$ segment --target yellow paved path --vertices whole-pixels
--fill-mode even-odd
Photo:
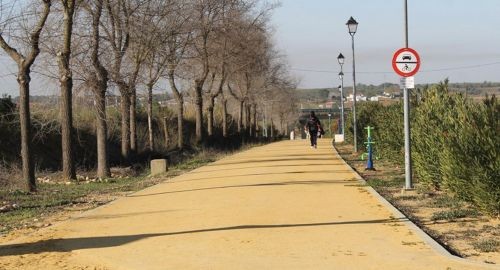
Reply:
[[[356,180],[356,176],[334,152],[329,140],[320,140],[319,149],[310,149],[305,141],[286,141],[255,148],[203,167],[164,183],[133,194],[51,228],[31,237],[0,245],[0,269],[81,269],[75,266],[89,266],[82,269],[326,269],[482,269],[482,265],[470,263],[442,255],[427,243],[399,216],[395,215],[378,199]]]

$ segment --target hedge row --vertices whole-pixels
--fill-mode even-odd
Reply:
[[[452,195],[475,205],[484,212],[493,216],[500,216],[500,105],[496,96],[487,97],[481,102],[476,102],[460,93],[450,93],[447,88],[449,83],[445,82],[427,89],[417,98],[412,101],[411,127],[412,131],[412,158],[414,172],[418,181],[422,184],[437,190],[444,190]],[[375,143],[376,155],[402,164],[404,160],[403,109],[402,103],[385,106],[378,103],[360,103],[358,107],[358,146],[367,140],[365,127],[369,125],[375,127],[373,135]],[[352,123],[346,123],[347,141],[352,140]]]

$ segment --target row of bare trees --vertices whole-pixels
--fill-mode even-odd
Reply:
[[[237,124],[238,133],[247,136],[257,136],[257,119],[269,103],[280,104],[279,117],[282,126],[293,109],[289,89],[294,88],[294,81],[290,78],[282,56],[273,48],[269,25],[270,13],[276,6],[256,0],[36,0],[30,1],[14,0],[0,0],[0,47],[17,63],[17,78],[20,92],[19,113],[20,113],[23,174],[30,191],[37,191],[31,149],[29,92],[31,71],[38,56],[40,72],[58,81],[60,90],[60,104],[63,174],[66,179],[76,179],[73,154],[73,115],[72,107],[73,93],[76,86],[92,93],[95,105],[97,148],[97,177],[108,177],[110,173],[108,162],[106,96],[112,90],[117,89],[120,95],[121,137],[121,159],[125,163],[138,151],[137,128],[137,103],[138,89],[146,89],[148,124],[148,147],[152,152],[155,146],[153,132],[153,90],[161,81],[168,85],[164,91],[171,91],[177,103],[177,147],[182,149],[185,143],[184,132],[184,104],[188,96],[195,108],[195,133],[196,143],[202,143],[206,136],[214,136],[214,108],[217,103],[222,109],[222,129],[224,138],[228,136],[228,100],[234,100],[238,103]]]

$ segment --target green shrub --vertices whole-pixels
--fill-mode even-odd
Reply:
[[[375,155],[400,163],[403,161],[404,156],[403,143],[403,121],[402,104],[400,103],[385,106],[379,103],[371,102],[358,103],[357,118],[357,132],[358,148],[363,151],[366,151],[366,146],[367,132],[365,128],[369,126],[374,127],[371,140],[375,141],[374,148]],[[350,113],[346,121],[346,138],[348,142],[353,142],[353,132],[352,113]]]
[[[412,156],[414,172],[422,186],[431,190],[445,190],[455,200],[467,201],[485,213],[494,216],[500,216],[500,105],[496,97],[486,98],[483,103],[477,103],[460,93],[453,94],[448,92],[448,80],[438,85],[428,88],[421,92],[421,99],[418,103],[414,100],[411,117],[412,139]],[[366,126],[376,127],[373,133],[375,155],[402,164],[404,159],[403,110],[402,102],[384,107],[381,103],[365,102],[358,105],[357,122],[357,136],[359,149],[364,150],[364,143],[366,139]],[[346,136],[348,141],[352,142],[353,130],[352,121],[346,121]],[[351,114],[348,119],[353,119]]]
[[[375,134],[375,154],[383,158],[400,164],[404,163],[404,134],[403,130],[404,126],[403,121],[403,107],[401,102],[387,106],[384,106],[381,111],[377,115],[378,127]]]
[[[496,97],[486,98],[483,104],[478,104],[464,98],[460,95],[455,95],[457,116],[449,136],[445,143],[441,168],[444,186],[456,196],[472,203],[485,212],[495,216],[500,215],[500,127],[500,105]]]
[[[414,112],[415,116],[412,125],[412,158],[415,172],[421,182],[435,189],[440,189],[442,176],[441,173],[442,153],[445,141],[449,135],[450,130],[453,120],[453,111],[454,105],[448,94],[448,84],[446,80],[445,82],[429,89],[423,94],[421,102]]]

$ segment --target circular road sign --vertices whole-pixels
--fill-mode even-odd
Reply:
[[[417,52],[413,49],[409,48],[402,48],[395,52],[392,61],[392,66],[395,72],[401,76],[406,77],[410,77],[416,74],[420,67],[420,57]]]

